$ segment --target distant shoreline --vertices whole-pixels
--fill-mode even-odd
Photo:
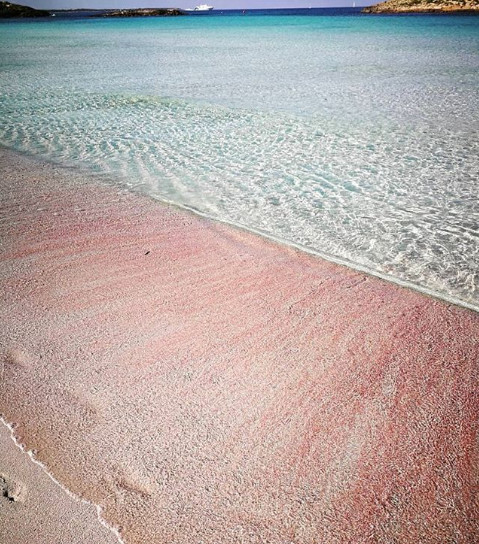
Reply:
[[[461,4],[457,2],[448,1],[422,0],[386,0],[386,1],[363,9],[361,13],[370,14],[409,14],[407,13],[418,14],[422,13],[429,14],[479,14],[479,2],[476,0]]]
[[[448,9],[444,8],[438,9],[402,9],[392,10],[394,9],[375,10],[369,7],[362,10],[362,13],[367,14],[383,14],[388,15],[426,14],[449,15],[479,15],[479,9]]]
[[[143,17],[174,17],[187,15],[186,12],[177,8],[142,8],[138,9],[132,9],[110,10],[105,10],[98,16],[105,18],[120,18]]]
[[[127,9],[80,9],[58,10],[39,10],[18,4],[14,4],[7,2],[0,2],[0,19],[48,18],[67,13],[89,14],[89,17],[119,18],[140,17],[174,17],[187,15],[187,12],[178,8],[149,8]]]

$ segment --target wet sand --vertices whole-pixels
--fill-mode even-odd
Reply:
[[[0,276],[2,280],[0,413],[15,426],[17,436],[66,488],[103,508],[105,520],[119,528],[126,543],[265,543],[280,544],[443,543],[471,544],[479,539],[478,494],[479,314],[466,310],[163,204],[86,179],[81,175],[0,150],[1,240]]]
[[[112,531],[100,523],[95,507],[74,499],[47,475],[43,468],[33,462],[29,455],[21,450],[13,441],[8,427],[0,421],[0,542],[18,544],[52,544],[56,543],[73,544],[118,544],[118,538]]]

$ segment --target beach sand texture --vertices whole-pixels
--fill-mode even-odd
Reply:
[[[74,499],[47,475],[43,469],[32,461],[30,457],[16,446],[10,436],[10,431],[6,425],[0,423],[0,542],[7,544],[57,544],[115,544],[119,541],[112,531],[100,523],[95,507]]]
[[[423,295],[155,201],[86,179],[79,173],[43,164],[4,150],[0,151],[2,307],[0,313],[0,413],[15,426],[16,435],[65,487],[103,508],[105,520],[119,528],[126,543],[249,544],[443,543],[470,544],[479,540],[478,465],[478,420],[479,314]]]

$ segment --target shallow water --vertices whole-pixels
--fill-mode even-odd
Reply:
[[[479,16],[367,16],[335,11],[321,17],[312,15],[268,16],[253,13],[179,18],[110,20],[84,19],[13,22],[0,24],[0,144],[64,164],[80,166],[110,175],[121,184],[257,230],[479,307],[479,206]]]

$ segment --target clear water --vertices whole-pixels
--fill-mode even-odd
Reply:
[[[287,16],[252,12],[177,18],[108,20],[80,18],[0,23],[0,144],[64,164],[77,165],[113,176],[119,183],[283,239],[479,308],[479,16],[362,16],[354,12],[304,10]]]

